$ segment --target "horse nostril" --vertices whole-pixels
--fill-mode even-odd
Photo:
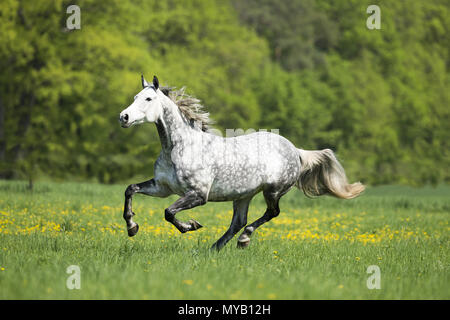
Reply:
[[[125,114],[120,116],[120,121],[124,123],[127,123],[129,118],[128,115],[129,114]]]

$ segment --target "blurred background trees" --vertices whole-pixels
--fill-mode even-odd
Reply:
[[[300,148],[311,149],[332,148],[342,160],[351,179],[359,179],[370,184],[402,183],[412,185],[449,182],[449,76],[450,20],[448,0],[374,1],[381,7],[381,30],[367,30],[366,25],[368,3],[355,0],[315,0],[143,1],[76,1],[81,9],[81,30],[66,30],[66,9],[73,1],[36,1],[0,0],[0,178],[27,179],[30,183],[37,178],[82,180],[114,183],[150,177],[160,148],[156,130],[152,124],[123,130],[118,125],[118,113],[132,102],[133,97],[140,89],[140,73],[150,78],[156,73],[163,85],[186,86],[189,93],[199,97],[208,108],[219,129],[232,128],[277,129]]]

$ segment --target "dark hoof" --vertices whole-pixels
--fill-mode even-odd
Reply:
[[[248,236],[244,237],[241,236],[238,240],[237,245],[237,247],[243,249],[249,246],[250,242],[250,238]]]
[[[137,223],[135,226],[129,229],[128,230],[128,236],[131,237],[137,234],[137,233],[139,229],[139,227]]]
[[[192,219],[190,221],[189,219],[189,223],[191,226],[191,231],[199,229],[203,227],[200,223]]]

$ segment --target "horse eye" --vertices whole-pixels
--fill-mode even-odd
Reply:
[[[149,101],[153,100],[149,97],[145,99],[147,100],[145,101]]]

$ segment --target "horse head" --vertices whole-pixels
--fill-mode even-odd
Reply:
[[[146,122],[156,122],[162,113],[162,101],[158,94],[159,88],[159,83],[158,78],[154,76],[152,84],[149,84],[142,74],[141,79],[143,88],[134,98],[134,102],[128,107],[120,113],[119,120],[123,128],[127,128],[135,124],[138,124]]]

